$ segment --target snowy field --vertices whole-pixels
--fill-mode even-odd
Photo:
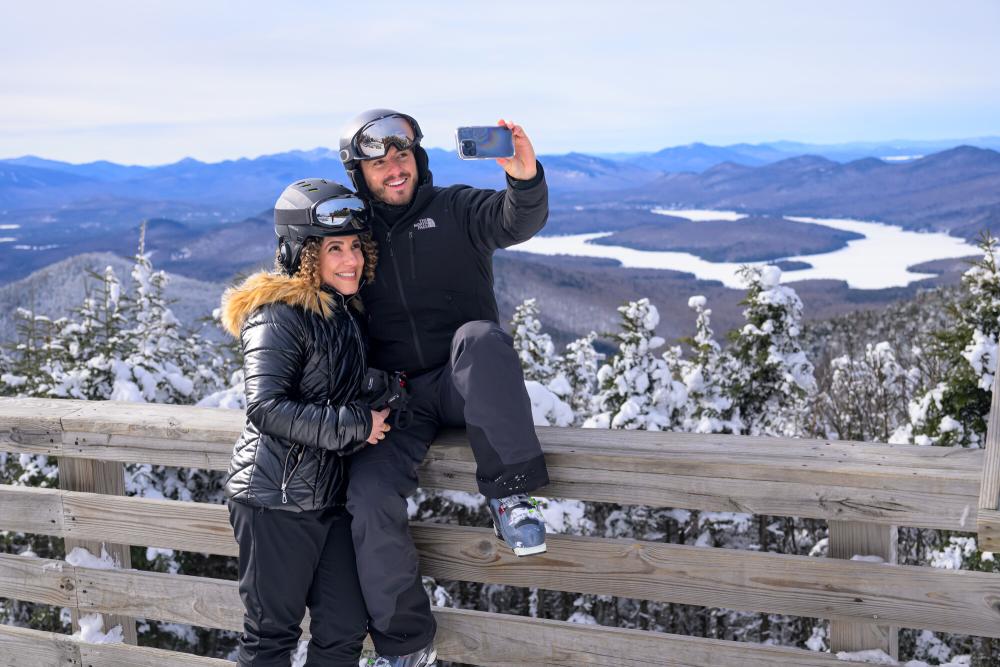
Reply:
[[[807,262],[812,268],[783,272],[782,282],[816,279],[844,280],[854,289],[877,289],[903,286],[932,275],[910,271],[908,267],[932,260],[979,255],[978,247],[964,240],[941,233],[924,233],[905,230],[897,226],[875,222],[846,219],[824,219],[800,217],[786,217],[790,221],[818,224],[863,235],[863,239],[848,241],[845,248],[822,254],[790,256],[782,260]],[[699,279],[716,280],[733,289],[742,287],[735,272],[743,263],[725,262],[710,262],[687,252],[647,251],[623,247],[592,244],[592,240],[612,235],[607,232],[559,236],[538,236],[510,249],[546,255],[568,255],[616,259],[628,268],[670,269],[694,274]],[[738,220],[747,216],[732,211],[672,210],[657,208],[651,212],[689,219],[696,222],[710,220]]]

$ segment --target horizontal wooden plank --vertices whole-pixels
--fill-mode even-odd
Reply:
[[[667,544],[556,535],[548,537],[549,552],[529,558],[517,558],[486,529],[415,523],[411,529],[421,557],[422,572],[434,577],[626,597],[659,601],[853,621],[861,620],[916,628],[1000,638],[1000,611],[994,607],[1000,596],[1000,577],[990,573],[949,570]]]
[[[241,411],[213,408],[114,401],[92,401],[76,411],[61,418],[63,429],[69,432],[85,432],[112,435],[137,435],[166,440],[227,443],[231,445],[243,427],[245,417]]]
[[[7,530],[19,532],[30,532],[62,536],[62,492],[58,489],[20,486],[0,485],[0,530]],[[41,529],[47,524],[48,530]]]
[[[679,636],[660,633],[587,625],[466,610],[436,608],[434,612],[439,624],[436,640],[440,658],[493,667],[510,667],[528,665],[557,666],[669,666],[700,667],[707,664],[740,665],[746,667],[794,666],[819,667],[845,664],[831,655],[796,649]],[[90,571],[86,568],[74,568],[93,608],[100,611],[112,611],[98,605],[123,597],[110,589],[122,591],[165,590],[181,590],[200,601],[216,596],[224,600],[202,610],[194,609],[199,604],[146,607],[134,603],[132,613],[170,622],[189,623],[195,620],[208,620],[212,627],[236,630],[240,627],[242,612],[235,583],[176,575],[115,571]],[[100,662],[96,664],[162,665],[151,660],[147,662]],[[116,652],[114,647],[106,646],[99,649],[88,645],[88,650],[103,651],[106,656]],[[174,662],[179,665],[211,665],[228,663],[216,662]],[[25,665],[46,665],[36,661]]]
[[[993,608],[993,601],[1000,598],[1000,577],[989,573],[956,571],[667,544],[558,535],[548,536],[549,553],[519,560],[498,544],[489,529],[418,523],[411,526],[425,572],[435,577],[580,592],[852,621],[875,621],[907,627],[1000,637],[1000,611]],[[225,506],[34,489],[34,497],[44,493],[63,494],[66,531],[81,539],[105,538],[120,543],[233,555],[237,553]],[[35,533],[62,534],[41,520]]]
[[[224,667],[230,667],[236,663],[230,661],[147,647],[141,647],[125,644],[90,644],[75,640],[71,636],[25,628],[0,625],[0,659],[3,665],[13,667]]]
[[[441,659],[492,667],[522,667],[526,665],[546,667],[704,667],[711,665],[749,667],[835,667],[858,663],[845,662],[828,653],[817,653],[799,649],[683,636],[637,630],[605,627],[457,609],[434,609],[439,628],[435,642]]]
[[[888,478],[883,488],[847,487],[847,477],[839,484],[824,485],[793,481],[763,481],[719,476],[713,477],[674,475],[558,466],[556,457],[547,455],[550,484],[535,494],[549,497],[570,498],[592,501],[718,511],[731,511],[769,515],[867,522],[894,525],[961,530],[971,530],[975,523],[977,500],[973,487],[979,482],[971,482],[966,495],[957,495],[895,489]],[[423,487],[477,492],[473,463],[429,458],[421,467],[420,480]],[[730,464],[730,476],[741,472],[738,465]]]
[[[7,667],[82,667],[82,659],[79,650],[79,643],[65,635],[6,625],[0,625],[0,663]]]
[[[103,539],[113,543],[151,546],[224,555],[237,555],[238,551],[232,528],[228,520],[228,510],[224,505],[73,492],[66,492],[63,498],[65,516],[63,536],[71,536],[80,539]]]
[[[975,526],[983,451],[830,441],[674,433],[538,427],[553,483],[539,494],[593,501],[791,516],[970,531]],[[232,444],[244,420],[238,411],[159,405],[106,402],[56,401],[37,399],[0,399],[0,450],[40,452],[59,455],[222,469],[227,467]],[[423,487],[475,491],[474,461],[463,430],[442,432],[420,471]],[[46,434],[55,422],[68,429],[58,438]],[[35,439],[9,436],[18,429],[42,435]]]
[[[0,597],[24,600],[62,607],[76,607],[78,603],[76,581],[73,567],[63,561],[11,554],[0,554]]]

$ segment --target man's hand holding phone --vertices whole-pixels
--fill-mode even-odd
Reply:
[[[531,142],[522,127],[511,122],[500,119],[498,125],[505,126],[512,132],[514,145],[514,156],[510,158],[497,158],[497,163],[503,167],[505,171],[511,178],[519,180],[530,180],[537,175],[536,155]]]
[[[462,160],[472,160],[495,159],[512,179],[531,180],[537,173],[536,156],[532,145],[522,127],[500,118],[496,126],[465,126],[456,129],[456,140],[458,155]]]

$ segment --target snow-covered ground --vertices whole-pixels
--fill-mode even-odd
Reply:
[[[854,289],[876,289],[903,286],[931,275],[909,271],[907,267],[932,260],[980,255],[978,248],[964,240],[941,233],[924,233],[905,230],[897,226],[875,222],[846,219],[824,219],[800,217],[786,217],[790,221],[819,224],[864,235],[863,239],[848,241],[847,247],[823,254],[792,256],[783,259],[808,263],[813,268],[783,272],[782,282],[816,279],[844,280]],[[720,281],[728,287],[737,288],[742,286],[735,273],[742,263],[734,262],[710,262],[687,252],[645,251],[623,247],[592,244],[591,240],[611,236],[611,232],[557,236],[538,236],[510,249],[547,255],[570,255],[616,259],[628,268],[668,269],[691,273],[700,279]],[[746,216],[730,211],[652,209],[654,213],[686,218],[696,222],[711,220],[738,220]]]

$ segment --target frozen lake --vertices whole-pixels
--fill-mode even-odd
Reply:
[[[924,233],[905,230],[897,226],[875,222],[846,219],[826,219],[786,216],[787,220],[820,224],[829,227],[861,234],[865,238],[849,241],[842,249],[822,254],[790,256],[781,260],[807,262],[812,268],[782,272],[782,282],[816,279],[832,279],[846,281],[850,287],[858,289],[875,289],[904,286],[933,274],[911,272],[907,267],[927,261],[980,254],[976,246],[958,238],[941,233]],[[710,262],[687,252],[646,251],[617,246],[608,246],[589,243],[594,239],[610,236],[611,232],[558,236],[539,236],[510,249],[546,255],[568,255],[616,259],[629,268],[668,269],[691,273],[700,279],[717,280],[729,287],[742,287],[735,273],[743,262]],[[656,213],[684,218],[697,222],[709,220],[738,220],[747,216],[732,211],[682,210],[652,209]]]

